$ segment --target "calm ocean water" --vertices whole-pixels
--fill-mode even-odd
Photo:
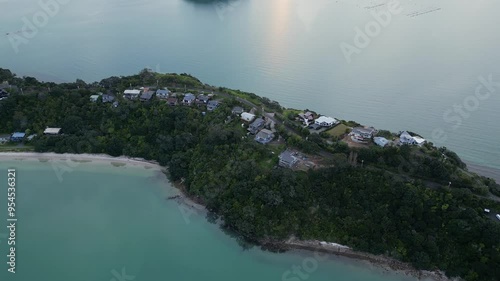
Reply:
[[[316,263],[312,261],[313,253],[297,253],[275,254],[255,249],[243,250],[234,239],[222,232],[217,225],[208,223],[204,215],[190,212],[174,201],[164,199],[176,192],[159,171],[140,167],[115,167],[110,164],[100,163],[71,164],[72,170],[58,175],[53,167],[71,166],[66,162],[52,162],[42,163],[37,160],[9,161],[0,161],[0,171],[5,171],[9,168],[17,168],[17,199],[16,274],[7,273],[6,232],[4,226],[0,232],[0,280],[12,281],[39,280],[64,281],[132,281],[175,280],[192,281],[197,280],[240,281],[271,280],[364,281],[414,281],[415,279],[382,272],[376,269],[369,269],[363,264],[343,259],[328,257]],[[305,279],[292,274],[289,279],[282,279],[283,274],[294,266],[302,266],[307,259],[306,266],[312,269]],[[6,172],[0,172],[0,182],[6,183]],[[2,219],[6,217],[6,208],[2,207],[0,213]],[[2,195],[1,206],[6,206],[6,198]]]
[[[44,25],[43,8],[35,1],[22,0],[14,1],[5,0],[0,3],[3,10],[0,28],[0,66],[9,68],[21,75],[32,75],[44,80],[73,81],[78,77],[91,82],[113,75],[133,74],[146,67],[162,72],[188,72],[210,84],[242,89],[272,98],[289,107],[314,109],[324,114],[394,131],[407,130],[418,132],[438,145],[457,151],[463,159],[474,164],[499,169],[500,165],[499,126],[500,86],[486,98],[480,100],[474,97],[476,88],[481,85],[477,77],[500,81],[500,57],[497,53],[500,46],[500,35],[498,31],[500,2],[492,0],[467,1],[463,0],[400,0],[401,11],[393,14],[379,30],[373,29],[374,13],[387,11],[387,0],[253,0],[217,1],[212,4],[197,4],[190,0],[158,0],[66,1],[51,13]],[[372,25],[372,38],[365,45],[355,45],[356,28],[365,30]],[[349,64],[340,48],[342,42],[359,47]],[[43,25],[28,27],[29,39],[20,40],[15,32],[21,30],[26,21]],[[454,106],[465,106],[460,113]],[[447,137],[436,137],[434,130]]]

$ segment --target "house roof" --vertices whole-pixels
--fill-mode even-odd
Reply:
[[[24,138],[26,134],[21,132],[16,132],[12,134],[12,138]]]
[[[279,156],[279,159],[284,162],[288,163],[292,163],[296,161],[296,157],[294,156],[293,155],[291,151],[285,150],[287,151],[283,151]]]
[[[263,125],[265,121],[260,117],[256,119],[255,120],[252,124],[249,125],[252,127],[259,127]]]
[[[330,117],[324,116],[322,116],[318,118],[315,121],[315,122],[320,123],[329,123],[333,124],[338,122],[337,119]]]
[[[413,137],[413,138],[417,144],[421,144],[426,142],[426,139],[416,136]]]
[[[167,102],[170,103],[177,103],[177,98],[171,97],[167,99]]]
[[[413,137],[406,131],[405,130],[402,134],[401,132],[400,138],[405,138],[409,139]]]
[[[200,94],[199,96],[198,94],[198,99],[202,101],[207,101],[211,98],[202,94]]]
[[[62,128],[46,128],[44,132],[46,134],[59,134],[59,133],[61,129]]]
[[[312,112],[308,111],[304,113],[300,113],[298,114],[301,118],[311,120],[314,118],[314,114]]]
[[[186,93],[183,99],[185,101],[191,101],[195,100],[195,96],[191,93],[187,93],[187,95]]]
[[[241,113],[239,114],[243,113],[244,109],[241,107],[237,107],[239,106],[235,107],[232,109],[233,114],[234,113]]]
[[[208,102],[208,107],[217,107],[220,103],[219,101],[213,100]]]
[[[314,124],[309,125],[310,130],[311,129],[318,130],[320,127],[321,129],[321,126],[317,124],[314,123]]]
[[[167,95],[169,94],[169,90],[158,89],[156,92],[157,95]]]
[[[112,102],[115,98],[114,96],[107,94],[105,94],[102,96],[103,102]]]
[[[373,134],[376,130],[375,128],[371,127],[356,127],[354,128],[353,128],[352,132],[356,133],[367,134]]]
[[[124,94],[134,95],[138,95],[142,92],[139,90],[134,89],[132,90],[126,90],[125,89]]]
[[[242,113],[241,114],[241,118],[245,120],[246,121],[250,121],[254,119],[255,117],[255,115],[250,113],[244,112]]]
[[[389,142],[390,141],[383,137],[374,137],[374,142],[379,145],[382,146],[384,146],[388,144]]]
[[[261,130],[260,130],[256,137],[259,138],[267,138],[272,135],[273,135],[273,132],[267,129],[263,129]]]
[[[148,91],[144,93],[143,93],[140,98],[146,100],[147,100],[151,99],[153,95],[156,92],[152,91]]]

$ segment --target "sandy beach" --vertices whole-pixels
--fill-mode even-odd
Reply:
[[[109,164],[117,163],[126,164],[136,166],[142,166],[151,168],[166,169],[159,165],[158,162],[151,160],[147,160],[140,158],[134,158],[123,156],[118,157],[114,157],[104,154],[68,154],[46,153],[24,152],[0,152],[0,160],[28,160],[51,161],[68,161],[79,162],[92,162],[111,163]]]

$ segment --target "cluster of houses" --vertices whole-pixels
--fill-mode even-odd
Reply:
[[[106,94],[100,93],[93,95],[90,96],[90,101],[93,102],[97,102],[101,96],[102,103],[113,103],[111,104],[115,107],[118,107],[119,103],[115,100],[115,96],[114,96],[110,93]]]
[[[272,141],[275,136],[274,132],[269,129],[273,127],[273,120],[267,120],[261,117],[258,117],[254,114],[247,112],[246,113],[242,107],[234,107],[232,110],[232,114],[238,115],[244,122],[248,123],[248,129],[247,127],[248,134],[255,135],[254,140],[262,144],[266,144]]]
[[[392,141],[376,135],[378,131],[372,127],[365,127],[359,126],[352,129],[349,135],[352,141],[363,144],[367,144],[372,141],[379,146],[384,147],[392,143]],[[317,130],[334,127],[341,122],[335,118],[326,116],[318,116],[314,113],[307,110],[298,114],[297,120],[301,122],[310,129]],[[418,136],[412,136],[407,132],[405,131],[400,133],[399,140],[394,144],[399,145],[415,145],[422,146],[426,141],[425,139]]]
[[[8,141],[15,142],[30,141],[38,135],[36,134],[32,134],[28,136],[25,132],[14,132],[8,138],[4,138],[0,139],[0,143],[3,143]],[[47,127],[44,131],[44,135],[60,135],[61,133],[61,128],[53,128]]]
[[[197,96],[192,93],[187,93],[180,97],[180,95],[176,93],[173,93],[166,88],[154,91],[152,87],[142,87],[139,89],[129,89],[124,91],[123,97],[130,100],[139,100],[144,102],[149,101],[155,96],[160,99],[165,101],[168,105],[172,106],[183,105],[190,106],[194,105],[201,106],[206,106],[208,111],[212,111],[216,109],[220,106],[221,102],[217,100],[213,100],[213,94],[207,94],[209,95],[201,94],[197,95]]]
[[[392,141],[380,136],[375,136],[377,132],[376,128],[370,127],[354,127],[350,133],[351,139],[356,142],[361,143],[367,144],[371,139],[377,146],[384,147],[392,143]],[[406,130],[400,134],[399,139],[395,144],[398,145],[416,145],[421,146],[426,143],[426,139],[422,138],[418,136],[411,136]]]

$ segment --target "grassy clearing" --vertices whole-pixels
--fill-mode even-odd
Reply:
[[[237,97],[247,100],[256,105],[260,106],[262,105],[262,101],[261,101],[257,98],[253,97],[250,95],[242,92],[226,89],[227,93],[228,93]]]
[[[340,124],[325,132],[334,137],[339,137],[344,134],[347,132],[345,131],[349,128],[347,126],[343,124]]]
[[[291,114],[296,115],[303,112],[304,111],[300,110],[288,108],[283,111],[283,116],[287,117]]]

